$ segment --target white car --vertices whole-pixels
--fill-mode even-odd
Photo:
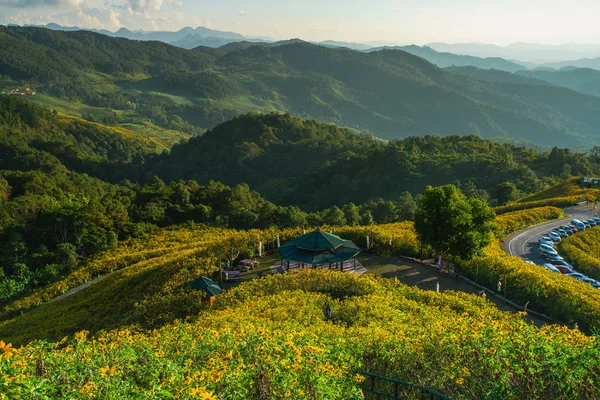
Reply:
[[[554,242],[549,237],[545,236],[538,239],[538,241],[539,244],[544,244],[548,245],[552,247],[554,247]]]
[[[544,268],[556,273],[560,273],[560,272],[554,265],[547,263],[546,263],[542,265]]]
[[[553,241],[555,242],[559,242],[561,239],[560,235],[554,232],[549,232],[547,236]]]
[[[539,247],[540,252],[542,252],[542,250],[550,254],[558,254],[554,247],[546,244],[540,244]]]

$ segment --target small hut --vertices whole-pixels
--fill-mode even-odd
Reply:
[[[361,251],[352,241],[343,239],[337,235],[324,232],[317,228],[315,231],[305,234],[286,243],[277,249],[277,251],[281,258],[281,266],[284,271],[288,271],[293,268],[321,268],[338,269],[342,272],[356,268],[356,257]]]
[[[220,286],[212,280],[206,277],[201,277],[190,283],[190,288],[198,290],[202,290],[205,292],[205,296],[202,299],[202,303],[207,304],[212,304],[214,302],[215,296],[222,292],[222,290]]]

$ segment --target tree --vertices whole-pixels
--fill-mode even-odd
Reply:
[[[353,203],[351,202],[343,206],[342,210],[343,210],[347,225],[355,226],[359,224],[360,223],[360,219],[359,208]]]
[[[496,197],[500,205],[504,205],[512,201],[518,200],[518,190],[514,183],[506,181],[506,182],[499,183],[496,187]]]
[[[464,193],[467,198],[478,198],[482,200],[487,202],[489,199],[489,195],[487,191],[483,189],[478,189],[473,179],[469,179],[460,187],[462,192]]]
[[[397,212],[398,218],[402,221],[413,220],[417,204],[413,197],[411,193],[405,190],[401,195],[397,202]]]
[[[364,210],[362,213],[360,221],[360,225],[365,226],[373,225],[374,224],[374,220],[372,214],[369,210]]]
[[[343,212],[338,206],[333,206],[325,211],[323,218],[323,222],[328,225],[337,226],[346,225],[346,220]]]
[[[467,199],[461,191],[454,185],[447,185],[434,188],[429,186],[419,200],[415,218],[415,228],[418,237],[421,242],[430,246],[441,255],[466,260],[470,259],[491,242],[493,226],[492,222],[495,218],[495,214],[484,201],[475,198]]]
[[[566,179],[568,179],[571,175],[572,168],[570,167],[572,166],[567,163],[566,162],[563,166],[561,176],[561,178]]]

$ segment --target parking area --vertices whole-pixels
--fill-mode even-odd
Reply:
[[[600,216],[586,215],[587,218],[582,217],[565,219],[541,226],[527,231],[522,234],[528,237],[523,242],[521,255],[527,262],[538,265],[546,269],[555,273],[559,273],[577,280],[588,283],[594,287],[600,289],[600,282],[581,273],[576,270],[577,265],[572,265],[565,260],[560,254],[557,247],[557,243],[573,235],[577,235],[580,232],[600,226]],[[518,235],[508,245],[510,252],[514,251],[513,243],[519,244]]]

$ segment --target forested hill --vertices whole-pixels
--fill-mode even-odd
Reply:
[[[230,185],[245,182],[272,201],[282,204],[294,204],[306,209],[317,209],[350,202],[361,203],[378,198],[397,199],[404,190],[418,195],[426,186],[460,182],[485,191],[484,196],[494,195],[496,185],[505,181],[514,182],[521,191],[530,192],[538,190],[543,183],[540,178],[553,176],[557,177],[564,173],[566,163],[569,173],[587,175],[595,166],[589,157],[562,149],[555,149],[549,153],[542,153],[506,144],[499,144],[473,136],[427,137],[412,137],[399,141],[383,142],[366,135],[357,135],[335,126],[275,113],[264,115],[243,115],[219,126],[204,135],[174,147],[171,152],[154,158],[146,168],[167,180],[194,179],[201,183],[214,178]]]
[[[186,50],[156,42],[139,42],[105,36],[90,32],[62,32],[36,28],[0,27],[0,73],[19,82],[28,82],[45,93],[82,102],[96,107],[116,109],[121,121],[150,120],[160,126],[194,133],[197,128],[211,128],[242,112],[277,110],[372,132],[383,138],[401,138],[409,136],[465,134],[526,140],[539,144],[591,148],[598,136],[597,127],[600,123],[600,98],[585,95],[560,87],[482,81],[442,70],[420,58],[399,50],[385,50],[369,53],[323,47],[295,41],[290,44],[271,47],[257,46],[235,50],[200,48]]]

